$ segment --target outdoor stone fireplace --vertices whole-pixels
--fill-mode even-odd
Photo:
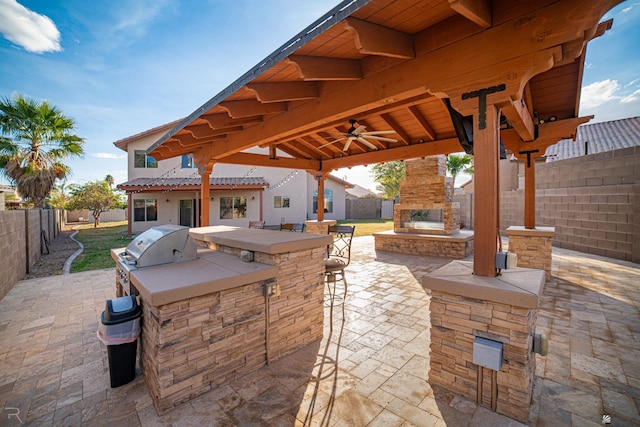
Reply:
[[[453,201],[454,184],[453,177],[446,177],[446,155],[438,155],[406,161],[406,178],[400,185],[400,202],[394,206],[394,231],[374,233],[376,250],[444,257],[459,259],[470,255],[473,250],[473,232],[460,229],[460,204]]]

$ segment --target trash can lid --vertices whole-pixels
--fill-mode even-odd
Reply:
[[[141,314],[140,306],[137,304],[137,300],[135,296],[126,296],[113,299],[107,300],[106,305],[106,310],[103,312],[102,321],[104,325],[122,323],[139,317]]]

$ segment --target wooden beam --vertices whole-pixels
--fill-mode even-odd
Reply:
[[[523,99],[510,100],[506,103],[501,104],[502,113],[509,121],[520,137],[524,141],[532,141],[535,137],[535,129],[532,117]]]
[[[402,127],[393,119],[390,114],[386,113],[380,115],[382,119],[395,131],[399,138],[399,142],[406,144],[404,145],[409,145],[411,140],[410,136],[406,133]],[[383,135],[392,139],[393,135]],[[383,130],[382,128],[378,130]]]
[[[448,154],[461,151],[460,145],[457,138],[451,138],[449,139],[420,143],[377,151],[372,151],[365,153],[326,160],[322,162],[322,170],[328,173],[336,169],[361,165],[372,164],[390,161],[424,157],[437,154]]]
[[[506,129],[501,132],[501,137],[505,148],[513,152],[515,156],[520,158],[517,153],[534,150],[538,150],[541,157],[549,146],[555,144],[561,139],[574,138],[578,126],[591,120],[595,116],[591,115],[582,117],[551,122],[546,122],[543,124],[538,125],[538,139],[528,142],[521,141],[519,135],[515,129]]]
[[[337,80],[359,80],[363,78],[359,60],[325,57],[292,55],[287,59],[290,63],[297,67],[300,77],[306,81]]]
[[[207,122],[212,129],[224,128],[226,127],[233,126],[250,124],[261,123],[263,120],[261,115],[257,115],[252,117],[231,118],[228,113],[219,113],[217,114],[207,114],[200,116],[200,120],[201,119]]]
[[[492,23],[492,5],[490,0],[449,0],[450,7],[458,13],[485,29],[491,27]]]
[[[250,117],[255,116],[276,113],[281,113],[287,111],[286,103],[282,102],[276,103],[262,103],[256,100],[241,100],[239,101],[225,101],[220,103],[220,107],[226,109],[231,117],[234,118]]]
[[[250,83],[246,85],[247,89],[254,92],[259,101],[265,103],[287,101],[313,99],[318,97],[319,90],[316,82],[282,82],[280,83]]]
[[[307,170],[319,170],[321,162],[317,160],[311,160],[288,157],[279,157],[276,159],[272,159],[268,156],[264,155],[248,153],[237,153],[220,159],[218,163],[248,165],[270,167]]]
[[[477,184],[474,189],[474,274],[478,276],[491,277],[496,277],[495,257],[497,250],[497,234],[499,230],[498,210],[499,206],[498,176],[499,148],[499,122],[500,112],[494,105],[490,104],[486,106],[486,128],[480,129],[478,125],[478,110],[474,114],[474,180]]]
[[[415,54],[412,36],[408,34],[380,25],[350,17],[342,21],[342,25],[354,35],[355,45],[360,53],[406,59],[414,58]]]
[[[426,139],[429,141],[435,141],[437,138],[436,132],[433,129],[425,117],[422,115],[417,106],[410,106],[408,109],[412,115],[419,123],[426,134]]]
[[[243,131],[243,126],[233,126],[222,128],[211,129],[208,125],[199,125],[197,126],[190,126],[186,127],[179,133],[175,137],[179,137],[183,135],[187,135],[186,131],[190,133],[197,139],[206,140],[210,140],[214,137],[230,133]]]
[[[535,185],[535,162],[530,153],[528,158],[525,162],[525,186],[524,209],[524,225],[526,229],[535,229],[535,192],[536,194]]]

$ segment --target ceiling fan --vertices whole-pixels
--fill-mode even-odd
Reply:
[[[357,141],[374,150],[379,148],[369,141],[370,140],[393,143],[398,141],[396,139],[379,136],[380,135],[392,134],[397,132],[391,130],[385,131],[376,131],[366,132],[366,127],[362,125],[355,127],[357,120],[351,118],[349,122],[351,126],[346,133],[342,133],[343,137],[318,147],[321,148],[347,138],[342,151],[347,151],[353,141]]]

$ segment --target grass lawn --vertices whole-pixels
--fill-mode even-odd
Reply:
[[[338,225],[346,225],[355,226],[354,236],[361,236],[370,235],[376,232],[386,231],[389,230],[393,230],[393,219],[357,219],[355,220],[350,220],[338,221]]]
[[[92,224],[86,224],[76,227],[80,231],[75,235],[75,239],[81,242],[84,246],[84,251],[73,261],[71,268],[71,272],[78,272],[115,267],[115,263],[110,256],[110,249],[115,248],[124,247],[132,240],[127,238],[127,221],[111,222],[101,223],[98,227],[94,229]]]
[[[86,224],[76,227],[79,231],[74,237],[84,245],[84,250],[73,262],[71,268],[71,272],[79,272],[99,269],[114,268],[115,264],[110,255],[110,249],[124,247],[132,240],[127,238],[127,221],[113,222],[101,223],[95,230],[92,223]],[[360,236],[369,235],[375,232],[389,230],[393,230],[393,220],[389,219],[364,219],[360,220],[351,220],[339,221],[338,224],[343,225],[355,225],[355,236]]]

